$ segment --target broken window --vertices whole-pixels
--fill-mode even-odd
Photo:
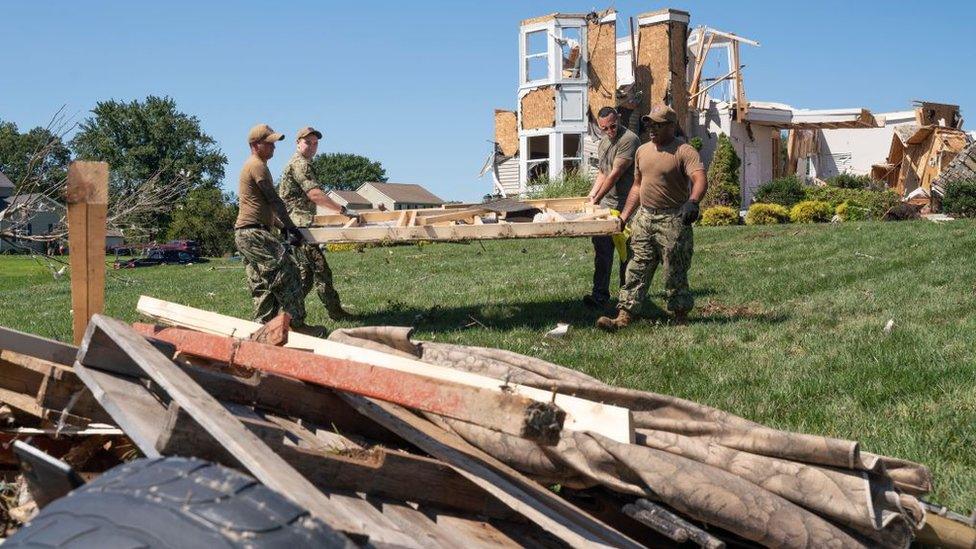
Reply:
[[[582,56],[581,43],[581,27],[560,27],[561,36],[558,40],[561,49],[562,75],[562,79],[577,79],[581,77],[581,66]]]
[[[582,134],[562,134],[563,148],[563,173],[577,172],[581,171],[583,151],[582,148]]]
[[[548,41],[549,43],[547,30],[541,30],[525,33],[525,42],[524,46],[525,56],[525,83],[530,82],[549,79]]]
[[[549,177],[549,135],[541,135],[539,136],[531,136],[527,138],[527,158],[526,165],[527,183],[531,183],[541,178],[544,179]]]

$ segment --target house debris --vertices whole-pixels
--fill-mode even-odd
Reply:
[[[931,507],[919,498],[932,490],[931,474],[924,465],[861,451],[858,442],[777,430],[688,400],[611,386],[572,369],[509,351],[411,339],[410,328],[370,327],[335,330],[327,340],[289,331],[286,315],[264,325],[144,296],[136,310],[159,325],[127,324],[101,314],[105,265],[96,246],[72,255],[73,277],[76,347],[0,327],[0,439],[0,471],[10,480],[19,459],[29,495],[5,513],[17,531],[8,543],[45,536],[49,509],[69,507],[90,494],[81,479],[119,476],[157,462],[167,467],[166,478],[205,461],[130,461],[140,456],[157,459],[179,456],[211,461],[250,475],[287,502],[334,545],[604,547],[670,546],[689,541],[702,547],[723,547],[729,542],[782,547],[905,547],[913,539],[969,548],[976,538],[971,520]],[[87,213],[84,223],[72,222],[70,238],[97,233],[108,174],[103,163],[74,163],[69,170],[70,207]],[[558,201],[525,204],[506,200],[456,212],[440,209],[441,223],[501,214],[524,217],[561,214]],[[15,457],[6,443],[26,438],[34,448],[18,443]]]
[[[493,179],[492,193],[504,197],[526,195],[543,182],[573,171],[595,174],[597,146],[601,135],[595,123],[596,113],[604,106],[617,107],[623,124],[643,136],[638,119],[654,104],[667,104],[676,110],[684,135],[702,140],[701,155],[706,164],[711,160],[721,134],[728,136],[743,164],[740,173],[741,204],[748,204],[760,185],[774,178],[794,174],[812,180],[823,180],[841,173],[871,175],[884,180],[903,197],[920,186],[928,190],[940,172],[971,138],[960,131],[962,120],[957,106],[920,101],[912,111],[875,114],[864,108],[816,110],[798,109],[785,104],[752,100],[746,95],[741,47],[759,47],[758,41],[705,26],[690,28],[690,14],[672,8],[638,15],[625,24],[613,9],[585,14],[554,14],[522,21],[519,32],[519,73],[517,110],[495,110],[495,144],[487,163]],[[904,166],[892,140],[906,123],[926,128],[925,143],[915,143]],[[624,24],[630,34],[616,39],[617,22]]]

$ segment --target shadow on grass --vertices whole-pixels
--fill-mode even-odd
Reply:
[[[429,307],[419,307],[396,301],[388,301],[383,309],[359,314],[357,323],[364,325],[388,325],[411,326],[424,331],[440,332],[471,328],[483,328],[502,331],[514,329],[547,330],[562,322],[575,326],[592,326],[597,318],[603,314],[614,315],[614,310],[611,306],[605,311],[590,310],[579,300],[555,300],[552,301],[493,303],[460,307],[442,307],[435,304]],[[693,324],[725,324],[743,321],[757,321],[764,324],[784,323],[788,315],[752,311],[746,308],[716,308],[710,300],[708,308],[693,311],[688,321]],[[666,322],[671,316],[656,303],[660,298],[655,296],[654,301],[646,301],[640,317],[647,322]],[[706,289],[695,295],[707,295],[714,292]]]

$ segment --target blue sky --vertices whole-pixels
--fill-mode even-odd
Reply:
[[[247,154],[245,133],[254,123],[265,122],[290,136],[309,123],[326,133],[320,152],[355,152],[382,161],[392,182],[421,183],[445,199],[476,200],[491,189],[489,180],[476,178],[490,145],[494,108],[514,108],[517,82],[517,36],[519,20],[556,11],[584,12],[608,6],[571,0],[536,2],[217,2],[53,1],[7,1],[3,3],[3,44],[0,53],[0,119],[16,122],[22,130],[45,124],[62,104],[81,121],[98,100],[133,100],[152,94],[173,96],[181,110],[197,116],[228,157],[226,189],[235,190],[238,171]],[[668,6],[692,12],[692,25],[705,24],[758,40],[763,46],[743,48],[747,94],[751,99],[784,102],[803,108],[866,107],[878,112],[908,109],[913,98],[961,104],[964,117],[976,117],[976,49],[970,45],[976,2],[938,2],[938,10],[925,12],[901,3],[820,1],[800,4],[741,1],[675,2]],[[612,4],[623,18],[669,5],[660,3],[623,1]],[[276,177],[293,148],[291,138],[282,143],[270,166]]]

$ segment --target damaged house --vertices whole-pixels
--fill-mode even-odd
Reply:
[[[746,97],[740,48],[760,46],[755,40],[704,26],[689,29],[690,13],[667,8],[622,20],[613,9],[588,14],[557,13],[521,21],[519,33],[519,83],[516,110],[495,110],[495,145],[487,164],[495,195],[512,196],[528,194],[541,180],[557,178],[571,170],[595,174],[597,146],[601,135],[595,121],[599,109],[611,105],[619,110],[622,122],[645,140],[638,121],[653,105],[668,104],[678,113],[682,131],[688,138],[700,138],[702,159],[707,163],[712,159],[720,135],[727,135],[742,162],[740,173],[741,204],[748,204],[761,183],[792,173],[814,182],[843,173],[873,176],[906,197],[918,188],[925,188],[925,197],[938,174],[970,140],[962,131],[958,107],[920,101],[912,111],[875,114],[864,108],[813,110],[795,108],[782,103],[751,101]],[[903,163],[899,145],[907,151],[912,146],[911,160]],[[918,166],[918,161],[930,163],[931,169],[923,175]],[[617,24],[623,24],[630,34],[618,37]],[[911,133],[911,145],[900,136]]]

